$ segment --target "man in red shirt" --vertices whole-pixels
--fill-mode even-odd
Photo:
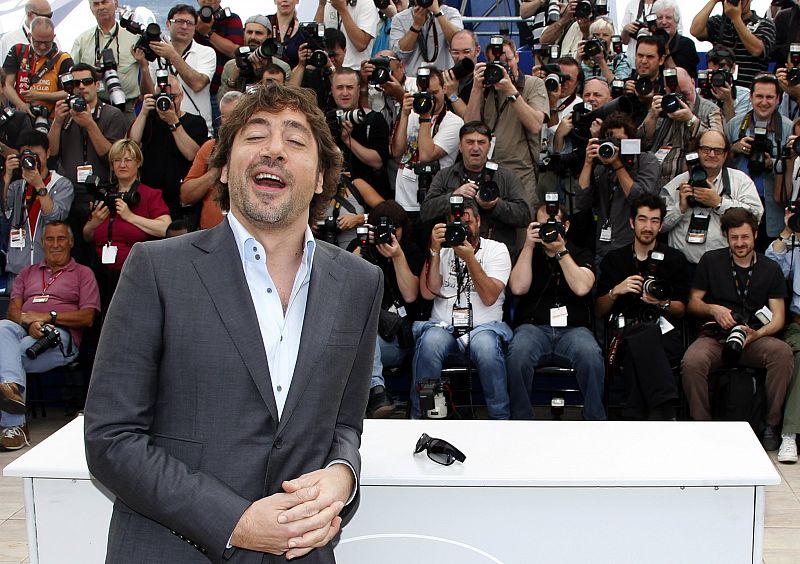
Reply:
[[[67,224],[60,220],[45,225],[42,241],[45,255],[43,261],[25,268],[15,279],[6,320],[0,321],[0,426],[2,430],[0,445],[6,450],[17,450],[29,444],[29,436],[25,420],[25,392],[27,372],[44,372],[69,363],[77,357],[82,329],[92,326],[95,314],[100,308],[98,288],[93,273],[89,268],[75,262],[71,257],[74,238]]]

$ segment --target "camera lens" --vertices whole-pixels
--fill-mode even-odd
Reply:
[[[484,86],[492,86],[500,82],[503,78],[503,68],[501,64],[495,62],[491,63],[487,63],[484,72]]]
[[[433,96],[426,92],[414,94],[412,106],[415,113],[420,114],[427,114],[432,112],[434,105]]]
[[[649,78],[645,77],[639,77],[635,83],[635,90],[638,95],[643,96],[648,96],[653,92],[654,88],[653,82]]]
[[[747,336],[744,325],[737,325],[729,333],[724,345],[722,353],[722,361],[728,364],[737,364],[741,356]]]
[[[607,141],[599,145],[598,150],[598,154],[602,159],[608,160],[613,158],[617,152],[617,148],[615,144],[611,141]]]
[[[499,188],[496,182],[492,181],[486,181],[481,184],[478,194],[481,200],[485,202],[491,202],[499,197]]]

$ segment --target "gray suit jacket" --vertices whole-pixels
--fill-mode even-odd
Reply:
[[[137,244],[129,255],[104,325],[93,372],[85,416],[86,450],[90,472],[117,496],[109,532],[107,562],[285,562],[284,558],[238,549],[224,550],[241,513],[255,500],[281,491],[280,482],[320,468],[336,458],[346,460],[360,473],[359,447],[370,377],[383,284],[380,270],[363,260],[324,243],[317,243],[297,364],[282,416],[279,422],[266,357],[254,307],[228,221],[210,230],[162,241]],[[302,562],[334,562],[331,545],[311,552]]]

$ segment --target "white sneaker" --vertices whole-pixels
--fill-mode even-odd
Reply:
[[[797,446],[794,434],[782,434],[782,441],[778,453],[778,461],[782,463],[796,463],[798,460],[798,455]]]

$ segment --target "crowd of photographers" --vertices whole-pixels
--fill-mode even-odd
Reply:
[[[249,89],[270,81],[313,89],[345,160],[338,189],[321,221],[312,226],[317,237],[381,266],[386,278],[367,416],[386,417],[395,410],[384,376],[388,367],[411,367],[410,416],[443,418],[453,407],[442,369],[458,365],[478,374],[490,419],[530,419],[538,366],[557,365],[574,369],[584,400],[585,419],[605,419],[604,390],[611,381],[624,388],[624,418],[674,420],[681,385],[694,420],[720,416],[708,392],[721,368],[743,366],[765,370],[766,409],[762,443],[785,463],[797,461],[795,433],[800,432],[800,377],[792,355],[800,350],[800,304],[795,273],[800,227],[800,40],[794,4],[760,18],[750,10],[750,0],[724,0],[722,15],[710,16],[719,0],[709,0],[689,25],[692,36],[714,43],[703,69],[674,0],[631,0],[618,21],[605,0],[523,0],[521,34],[535,55],[532,68],[520,67],[520,45],[506,36],[491,36],[484,50],[457,10],[436,0],[320,0],[314,22],[299,21],[296,0],[278,0],[276,14],[242,20],[215,0],[173,6],[165,23],[140,23],[114,0],[89,0],[96,22],[78,37],[69,54],[56,43],[47,0],[29,0],[22,29],[6,47],[0,134],[4,155],[2,256],[12,304],[8,318],[26,330],[9,332],[1,347],[43,338],[42,325],[58,328],[63,311],[105,310],[126,257],[135,242],[216,226],[226,214],[214,197],[221,170],[210,163],[215,131]],[[4,378],[0,388],[4,448],[22,448],[29,438],[19,414],[26,380]],[[51,294],[61,265],[74,263],[93,268],[99,299]],[[45,311],[51,299],[60,305],[32,322],[26,312]],[[45,241],[46,224],[66,227]],[[33,291],[27,285],[41,270],[42,287]],[[29,366],[24,358],[9,370],[19,373]],[[69,335],[46,345],[57,352]],[[81,317],[73,332],[92,325]]]

